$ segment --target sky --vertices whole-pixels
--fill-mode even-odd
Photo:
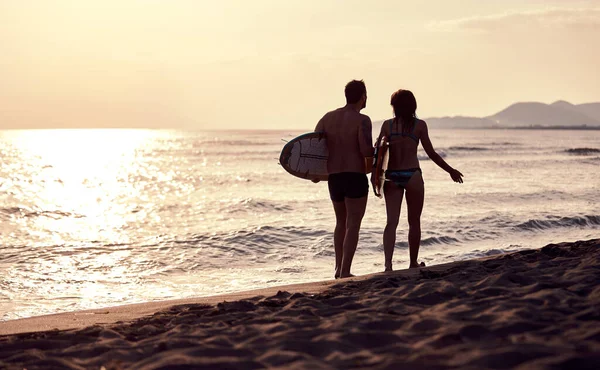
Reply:
[[[562,99],[575,104],[600,101],[600,1],[491,0],[361,0],[0,0],[0,128],[76,128],[103,127],[209,129],[312,129],[325,112],[344,105],[343,87],[351,79],[364,79],[368,89],[368,104],[363,112],[375,120],[391,117],[390,95],[399,88],[412,90],[417,99],[419,117],[491,115],[517,101],[551,102]]]

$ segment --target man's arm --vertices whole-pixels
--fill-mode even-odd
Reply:
[[[363,120],[361,122],[358,135],[360,150],[363,157],[373,157],[374,149],[372,139],[372,124],[370,119],[368,116],[364,116]]]
[[[314,131],[317,132],[323,133],[325,132],[324,125],[325,118],[327,115],[327,114],[321,118],[317,124]],[[316,183],[320,182],[320,180],[314,179],[310,180],[314,183]]]
[[[374,149],[372,141],[372,124],[370,119],[368,116],[364,116],[363,120],[361,122],[358,135],[359,145],[361,153],[364,158],[365,162],[365,173],[369,173],[372,172]]]
[[[386,126],[384,121],[384,124],[382,124],[379,135],[376,140],[374,146],[374,148],[380,147],[379,146],[383,137],[387,135],[386,129],[387,125]]]

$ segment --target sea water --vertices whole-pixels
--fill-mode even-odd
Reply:
[[[326,182],[316,184],[291,176],[280,167],[277,159],[284,142],[302,132],[289,131],[191,132],[148,130],[36,130],[28,131],[0,131],[0,320],[147,301],[204,296],[284,284],[332,279],[335,270],[332,237],[334,217]],[[492,255],[559,242],[600,237],[600,131],[510,130],[467,130],[431,129],[430,133],[434,147],[450,164],[464,174],[464,184],[456,184],[419,149],[426,190],[422,222],[421,259],[429,265]],[[386,219],[384,201],[373,196],[371,191],[352,271],[358,275],[383,271],[382,233]],[[408,267],[406,210],[403,204],[393,265],[397,268]]]

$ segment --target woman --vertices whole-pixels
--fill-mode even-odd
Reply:
[[[461,173],[447,164],[434,149],[428,135],[428,129],[425,122],[417,118],[415,113],[417,106],[415,98],[411,91],[401,89],[395,92],[391,98],[395,118],[384,122],[377,143],[385,136],[389,144],[389,156],[388,169],[385,173],[384,195],[386,204],[387,221],[383,238],[385,261],[385,271],[392,271],[392,258],[395,244],[396,234],[402,201],[405,191],[407,203],[409,230],[408,240],[410,255],[410,268],[424,266],[423,262],[419,265],[417,260],[421,236],[420,220],[424,199],[424,184],[417,154],[418,145],[420,140],[429,158],[440,167],[450,174],[452,180],[459,183],[463,182]],[[374,174],[371,174],[371,180],[374,185]]]

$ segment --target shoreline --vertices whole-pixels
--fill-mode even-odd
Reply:
[[[59,368],[152,369],[185,368],[312,368],[316,369],[355,368],[389,369],[402,367],[414,369],[556,369],[569,368],[594,369],[600,367],[600,239],[546,245],[540,248],[416,269],[366,275],[340,281],[333,280],[283,286],[203,298],[153,302],[12,320],[0,323],[0,368],[15,369]]]
[[[13,335],[49,331],[79,329],[94,325],[110,325],[116,323],[139,319],[174,306],[199,304],[200,305],[216,305],[223,302],[238,301],[275,295],[281,291],[291,293],[319,294],[337,285],[349,282],[358,282],[370,279],[392,276],[417,277],[421,268],[396,270],[390,273],[380,272],[357,276],[342,280],[325,280],[302,283],[281,285],[263,288],[208,296],[152,301],[57,313],[0,321],[0,336]],[[441,271],[467,261],[457,261],[448,263],[434,265],[422,268],[431,271]],[[497,255],[474,259],[480,261],[496,257]]]

